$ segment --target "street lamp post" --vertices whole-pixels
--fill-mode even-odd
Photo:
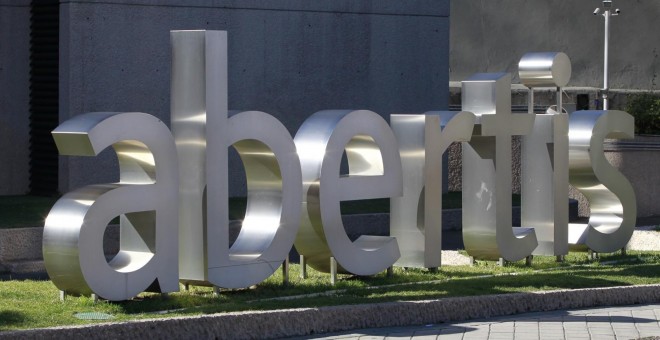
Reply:
[[[619,15],[620,11],[618,8],[613,11],[612,8],[612,0],[603,0],[603,8],[596,8],[592,14],[597,15],[602,11],[602,15],[604,18],[604,70],[602,94],[603,106],[603,110],[608,110],[609,103],[608,94],[609,90],[608,67],[609,39],[610,17]]]

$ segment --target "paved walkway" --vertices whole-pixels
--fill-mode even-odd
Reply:
[[[653,337],[660,339],[660,304],[652,304],[617,307],[608,307],[576,310],[521,314],[517,315],[465,322],[419,326],[355,330],[343,333],[326,334],[321,336],[298,338],[305,339],[412,339],[418,340],[435,339],[465,340],[470,339],[537,339],[541,340],[568,339],[582,340],[593,339],[602,340],[635,339]]]

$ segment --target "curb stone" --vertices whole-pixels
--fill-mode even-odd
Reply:
[[[0,333],[0,339],[36,339],[111,338],[208,339],[212,338],[251,339],[267,339],[346,331],[354,329],[405,326],[470,320],[525,313],[604,306],[625,305],[660,302],[660,284],[648,285],[581,289],[449,298],[433,300],[394,302],[312,308],[303,308],[267,311],[234,312],[209,315],[143,320],[125,322],[14,331]]]

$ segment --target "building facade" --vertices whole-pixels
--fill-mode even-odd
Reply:
[[[139,111],[153,114],[169,124],[170,51],[169,31],[187,29],[226,30],[229,36],[229,102],[231,110],[260,110],[274,115],[294,134],[303,121],[314,112],[325,109],[370,109],[386,117],[393,113],[443,109],[447,107],[449,31],[449,1],[343,0],[338,1],[266,0],[232,1],[195,0],[183,2],[171,0],[55,1],[38,0],[3,0],[0,4],[3,45],[13,47],[2,51],[0,77],[4,91],[0,97],[0,156],[3,160],[0,194],[49,193],[65,192],[87,184],[117,181],[117,161],[110,150],[95,158],[54,157],[53,152],[35,150],[37,145],[54,126],[48,126],[85,112],[106,111]],[[240,195],[244,187],[243,171],[235,154],[231,161],[231,194]],[[34,88],[55,71],[59,82],[48,85],[56,92],[56,106]],[[57,29],[57,49],[39,53],[36,49],[52,39],[44,36]],[[35,32],[35,25],[47,19],[58,23],[44,33]],[[44,59],[53,67],[39,74],[36,65]],[[34,114],[45,105],[48,113],[47,119]],[[49,176],[49,182],[39,188],[42,176]]]

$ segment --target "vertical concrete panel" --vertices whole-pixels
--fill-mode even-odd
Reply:
[[[30,9],[28,0],[20,1],[21,0],[9,1],[0,1],[0,39],[2,50],[0,57],[0,195],[13,195],[24,194],[28,191],[29,175],[29,73]]]

